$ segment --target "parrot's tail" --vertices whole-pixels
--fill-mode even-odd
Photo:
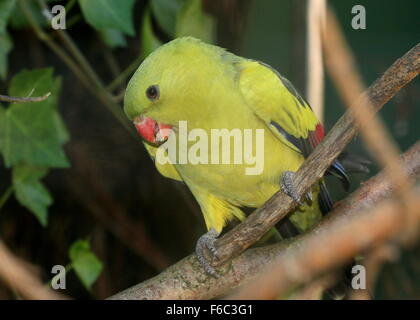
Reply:
[[[333,203],[324,180],[320,180],[319,184],[320,190],[318,197],[318,201],[319,207],[323,216],[324,216],[331,211],[333,204]]]

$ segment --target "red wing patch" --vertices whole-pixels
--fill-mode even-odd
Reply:
[[[321,142],[324,137],[324,129],[322,125],[322,124],[318,123],[314,131],[309,132],[308,137],[310,144],[313,149]]]

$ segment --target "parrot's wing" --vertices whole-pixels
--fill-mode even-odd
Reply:
[[[158,161],[155,160],[156,157],[157,147],[152,146],[147,143],[144,142],[144,145],[149,154],[154,162],[156,167],[159,172],[159,173],[168,178],[180,181],[184,181],[183,180],[175,168],[171,163],[162,164]]]
[[[300,153],[306,158],[315,148],[320,143],[324,136],[324,130],[322,125],[318,120],[309,105],[299,94],[289,80],[288,80],[271,67],[260,62],[250,60],[246,60],[238,64],[240,74],[238,79],[239,83],[239,87],[248,106],[253,110],[255,114],[265,122],[270,130],[284,143],[292,149]],[[342,165],[336,160],[330,168],[328,172],[340,178],[347,190],[349,183],[348,178]],[[320,185],[321,189],[321,196],[325,202],[326,207],[331,206],[331,200],[327,197],[325,184],[321,181]]]
[[[254,112],[259,117],[265,122],[272,132],[291,148],[302,154],[306,157],[322,139],[324,134],[322,126],[309,106],[296,90],[290,82],[273,69],[266,65],[256,61],[247,60],[239,65],[240,70],[239,87],[247,104]]]

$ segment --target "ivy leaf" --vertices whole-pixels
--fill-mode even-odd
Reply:
[[[153,15],[156,19],[159,25],[168,36],[173,37],[175,34],[176,17],[178,12],[181,8],[185,0],[151,0],[151,7]],[[202,2],[200,0],[196,2]]]
[[[85,19],[90,25],[99,31],[103,31],[107,29],[115,29],[133,37],[135,34],[133,23],[133,8],[135,0],[121,0],[117,1],[113,0],[79,0],[79,4]]]
[[[51,96],[47,99],[43,101],[37,103],[48,104],[56,104],[58,95],[60,89],[61,81],[57,78],[53,79],[53,68],[44,68],[46,69],[23,70],[16,75],[11,81],[11,83],[8,92],[10,96],[41,96],[47,93],[47,92],[51,92]]]
[[[52,204],[53,200],[49,192],[40,181],[46,174],[48,170],[45,168],[39,168],[27,165],[18,165],[13,167],[12,176],[12,180],[16,199],[20,202],[19,203],[31,211],[37,218],[41,224],[44,228],[47,224],[48,207]]]
[[[202,1],[191,0],[187,0],[179,12],[177,16],[176,25],[176,37],[191,36],[198,38],[206,42],[210,43],[214,42],[215,26],[214,19],[203,10],[202,5]]]
[[[151,15],[150,11],[146,9],[146,11],[142,20],[143,20],[141,33],[141,54],[142,58],[146,57],[152,52],[160,46],[162,45],[162,43],[155,35],[152,28]]]
[[[68,167],[69,165],[62,146],[68,139],[68,133],[56,110],[57,99],[61,81],[57,78],[53,78],[52,68],[29,71],[25,70],[21,72],[12,79],[9,94],[12,96],[40,96],[51,91],[51,96],[45,100],[40,102],[33,102],[18,104],[13,104],[6,110],[3,121],[4,127],[1,133],[2,149],[6,167],[10,167],[17,164],[24,163],[41,167]]]
[[[89,290],[100,274],[103,268],[101,261],[97,257],[91,250],[89,242],[85,240],[76,240],[71,246],[69,252],[70,259],[73,266],[78,277],[81,281],[85,288]]]

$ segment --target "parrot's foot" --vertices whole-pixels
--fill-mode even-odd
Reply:
[[[304,205],[301,199],[298,194],[294,185],[294,179],[295,173],[291,171],[285,171],[282,176],[280,186],[281,184],[281,190],[287,195],[291,197],[294,201],[300,205]],[[312,197],[312,193],[310,192],[311,193],[307,195],[307,199],[311,201]]]
[[[216,278],[220,277],[215,268],[211,266],[205,255],[205,249],[209,250],[217,259],[217,250],[215,246],[215,242],[220,234],[216,230],[210,229],[209,231],[198,239],[196,246],[196,253],[198,260],[206,272],[208,274]]]

